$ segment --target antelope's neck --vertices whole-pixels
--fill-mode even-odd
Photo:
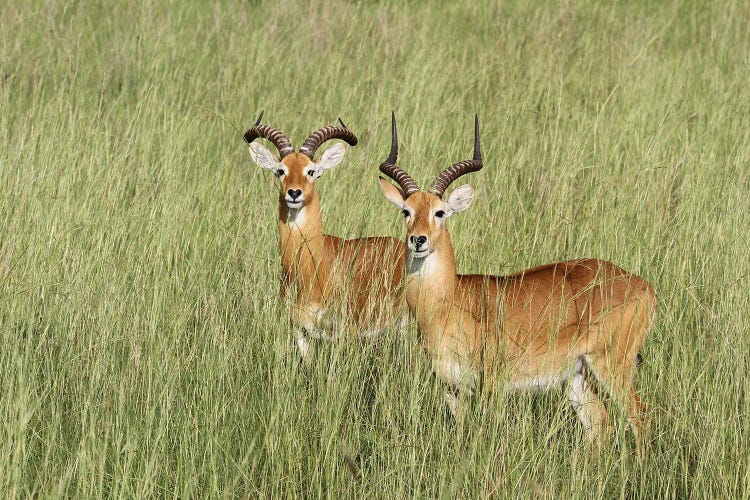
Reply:
[[[316,269],[320,263],[324,242],[321,212],[318,195],[314,192],[301,209],[290,209],[285,203],[282,195],[279,199],[279,214],[280,252],[284,271],[291,276],[297,276],[300,267]]]
[[[410,253],[406,260],[406,283],[407,300],[410,310],[417,320],[421,324],[420,318],[435,318],[447,312],[448,307],[453,301],[457,280],[453,248],[447,233],[441,242],[430,255],[422,259],[413,258]]]

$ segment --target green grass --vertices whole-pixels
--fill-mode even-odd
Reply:
[[[414,2],[173,2],[145,1],[134,7],[115,2],[5,2],[0,8],[0,354],[0,488],[6,496],[218,496],[531,497],[746,497],[750,494],[749,281],[750,99],[750,9],[741,2]],[[470,180],[477,188],[476,204],[450,222],[460,272],[504,273],[555,260],[586,256],[609,259],[655,284],[660,314],[646,342],[638,387],[651,412],[655,432],[647,467],[638,467],[621,417],[616,442],[598,457],[590,456],[564,393],[494,399],[484,416],[478,406],[461,425],[446,416],[441,387],[431,376],[412,327],[406,339],[390,334],[380,344],[340,343],[323,349],[313,370],[301,370],[277,294],[280,265],[277,253],[276,188],[269,174],[252,165],[241,135],[263,108],[267,122],[285,131],[297,146],[312,131],[341,117],[361,139],[342,164],[319,181],[326,228],[339,236],[404,235],[400,215],[378,194],[377,165],[388,151],[390,110],[399,113],[401,164],[424,186],[444,167],[470,155],[473,113],[479,112],[486,163]],[[355,457],[362,481],[354,482],[343,455]]]

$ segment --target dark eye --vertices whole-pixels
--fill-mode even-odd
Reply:
[[[443,210],[439,210],[435,212],[434,216],[438,218],[440,218],[444,217],[445,213]]]
[[[409,217],[410,213],[408,210],[404,209],[403,211],[402,209],[402,212],[404,216],[405,217]]]
[[[311,177],[314,176],[315,172],[314,170],[308,170],[307,173],[307,175]]]
[[[284,170],[282,169],[278,169],[276,172],[276,176],[279,177],[283,176],[284,174]]]

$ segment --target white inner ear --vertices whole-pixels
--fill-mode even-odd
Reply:
[[[466,210],[470,205],[473,199],[474,191],[472,186],[468,185],[463,185],[452,191],[445,203],[451,212],[460,212]]]
[[[346,150],[345,146],[341,143],[337,143],[324,151],[318,161],[313,164],[317,170],[316,177],[320,176],[323,172],[336,166],[342,161]]]
[[[386,199],[400,209],[404,209],[405,204],[402,192],[398,188],[394,186],[383,178],[379,176],[379,182],[381,190]]]
[[[280,163],[270,150],[261,144],[260,143],[252,142],[249,146],[251,157],[256,164],[262,168],[268,169],[274,171],[280,168]]]

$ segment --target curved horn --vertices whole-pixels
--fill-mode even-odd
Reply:
[[[260,137],[269,140],[277,149],[281,158],[282,158],[295,151],[291,143],[285,135],[280,131],[267,125],[259,125],[264,112],[261,112],[254,126],[247,130],[243,137],[248,144]]]
[[[299,152],[307,156],[314,161],[314,156],[318,148],[325,142],[332,139],[342,139],[350,145],[355,146],[358,142],[357,138],[346,126],[339,117],[340,126],[332,125],[324,127],[315,132],[308,137],[300,148]]]
[[[440,198],[450,184],[463,175],[480,170],[483,165],[481,154],[478,115],[475,115],[475,129],[474,150],[473,159],[461,161],[452,165],[437,176],[430,191]]]
[[[398,183],[403,192],[404,198],[406,198],[412,194],[420,190],[417,185],[410,175],[396,165],[398,153],[398,144],[395,112],[392,112],[392,141],[390,153],[386,160],[379,166],[380,171]]]

